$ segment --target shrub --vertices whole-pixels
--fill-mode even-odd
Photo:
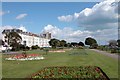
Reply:
[[[38,49],[40,47],[37,45],[33,46],[30,48],[34,49]]]
[[[26,50],[30,50],[30,47],[26,46]]]
[[[24,50],[25,49],[25,45],[20,44],[20,50]]]
[[[97,43],[93,43],[90,48],[92,48],[97,49],[98,45]]]
[[[111,49],[111,53],[117,53],[117,50],[115,49]]]
[[[80,46],[79,45],[78,49],[84,49],[84,47]]]

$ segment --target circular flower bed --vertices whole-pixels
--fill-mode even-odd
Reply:
[[[41,55],[37,54],[32,54],[24,55],[26,54],[22,55],[24,54],[20,54],[18,55],[14,55],[8,58],[5,58],[5,60],[40,60],[45,58]]]
[[[33,74],[30,78],[30,80],[34,80],[34,78],[81,78],[82,79],[87,78],[88,79],[89,78],[93,80],[99,80],[97,79],[102,80],[108,80],[109,79],[106,75],[99,67],[93,66],[88,66],[84,67],[80,66],[81,67],[48,67],[43,69],[37,73]]]

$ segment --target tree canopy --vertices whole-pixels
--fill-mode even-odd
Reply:
[[[61,40],[60,42],[60,46],[63,47],[65,47],[66,41],[65,40]]]
[[[78,45],[80,46],[84,46],[84,43],[83,42],[79,42]]]
[[[5,44],[4,43],[4,42],[1,38],[0,40],[0,46]]]
[[[93,46],[91,45],[98,42],[93,38],[90,37],[86,38],[85,43],[87,45]]]
[[[17,49],[20,44],[22,40],[21,36],[17,33],[15,32],[10,32],[6,34],[5,38],[5,42],[9,43],[7,44],[14,48]]]
[[[51,47],[55,48],[60,46],[60,41],[59,40],[54,38],[55,39],[51,39],[49,42],[50,46],[53,46]]]

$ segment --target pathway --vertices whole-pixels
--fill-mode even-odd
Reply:
[[[112,57],[112,58],[120,60],[120,55],[116,54],[112,53],[114,54],[108,53],[108,52],[95,49],[89,49],[91,50],[101,54],[103,54],[107,56]]]

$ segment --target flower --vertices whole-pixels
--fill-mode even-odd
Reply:
[[[20,61],[29,60],[38,60],[45,59],[41,54],[41,56],[38,54],[29,54],[25,57],[24,58],[22,54],[18,54],[20,55],[15,55],[11,57],[5,59],[8,60],[22,60]]]

